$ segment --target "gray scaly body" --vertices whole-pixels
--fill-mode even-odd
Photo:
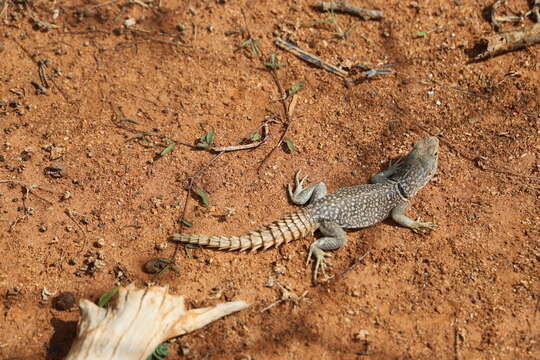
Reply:
[[[314,281],[320,267],[324,272],[326,251],[335,250],[346,244],[347,236],[343,229],[368,227],[390,217],[399,224],[417,231],[434,228],[434,223],[411,220],[405,214],[411,199],[419,190],[429,182],[436,172],[438,161],[439,140],[435,137],[429,137],[417,142],[411,152],[384,171],[371,177],[371,184],[364,184],[340,189],[328,195],[326,185],[321,182],[303,188],[303,184],[307,177],[300,179],[298,171],[295,178],[295,191],[289,186],[289,195],[294,204],[307,205],[303,208],[255,231],[239,236],[215,236],[180,234],[173,234],[172,240],[184,243],[188,243],[217,248],[221,250],[232,250],[265,249],[305,237],[317,230],[324,236],[311,243],[308,259],[315,258]]]

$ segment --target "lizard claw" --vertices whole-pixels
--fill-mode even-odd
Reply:
[[[307,174],[305,177],[301,178],[300,177],[301,170],[298,170],[295,175],[295,183],[297,190],[297,191],[301,191],[303,187],[303,184],[308,178]]]
[[[294,197],[293,192],[292,185],[290,184],[287,185],[289,197],[292,199],[293,199],[293,195]]]
[[[389,161],[388,168],[387,170],[392,170],[392,172],[393,172],[402,165],[403,161],[403,157],[400,157],[393,161]]]
[[[438,226],[434,223],[430,222],[423,222],[422,223],[421,218],[417,218],[415,222],[415,223],[411,229],[416,233],[424,234],[435,229]]]
[[[290,184],[288,184],[288,192],[291,199],[294,199],[298,194],[302,192],[304,183],[308,178],[307,174],[305,177],[301,178],[300,176],[301,170],[298,170],[295,175],[295,187],[293,191],[293,186]]]
[[[307,258],[306,266],[308,265],[312,257],[316,258],[315,259],[315,263],[313,275],[313,280],[315,284],[317,281],[317,277],[319,269],[320,269],[322,273],[326,276],[326,267],[332,264],[325,259],[327,257],[331,257],[331,254],[326,253],[314,244],[312,244]]]

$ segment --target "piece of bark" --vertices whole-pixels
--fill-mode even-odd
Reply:
[[[321,2],[317,4],[313,5],[313,7],[321,11],[332,11],[346,13],[359,17],[364,20],[379,20],[383,18],[383,11],[379,10],[370,9],[366,9],[362,8],[352,5],[345,1],[337,1],[335,2]]]
[[[146,359],[155,349],[159,344],[169,339],[198,329],[222,317],[246,308],[248,304],[242,301],[223,303],[211,307],[187,310],[184,301],[184,297],[168,294],[168,287],[153,287],[142,289],[138,289],[131,284],[125,288],[120,288],[116,305],[106,309],[99,307],[92,302],[84,299],[80,301],[81,317],[78,326],[78,334],[66,359],[70,360],[75,359]]]
[[[540,22],[531,26],[509,31],[498,33],[488,37],[482,38],[475,47],[474,51],[478,53],[473,58],[474,61],[485,59],[487,58],[523,48],[540,42]]]

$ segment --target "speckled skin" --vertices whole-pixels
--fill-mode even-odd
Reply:
[[[317,200],[306,206],[305,210],[307,211],[315,222],[319,223],[323,221],[332,221],[344,229],[359,228],[367,227],[375,224],[387,218],[391,210],[399,203],[404,200],[397,188],[397,184],[387,183],[378,183],[376,184],[364,184],[340,189]]]
[[[321,182],[303,188],[303,184],[307,177],[299,179],[299,171],[295,177],[295,190],[289,185],[288,191],[291,199],[295,204],[306,206],[298,211],[248,234],[237,236],[214,236],[183,234],[174,234],[171,240],[229,250],[264,249],[304,237],[318,229],[323,236],[311,244],[308,259],[315,258],[315,266],[313,277],[316,282],[319,267],[324,273],[325,263],[325,251],[338,249],[347,243],[347,236],[344,229],[361,228],[373,225],[390,216],[396,222],[415,231],[420,231],[435,228],[434,223],[415,221],[404,215],[412,197],[431,180],[437,170],[439,143],[437,137],[428,137],[417,142],[411,152],[384,171],[373,176],[370,183],[340,189],[328,195],[326,185]]]

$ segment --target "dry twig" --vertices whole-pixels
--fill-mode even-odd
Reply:
[[[286,120],[285,125],[285,129],[277,143],[263,159],[260,164],[258,168],[260,169],[266,162],[277,148],[282,145],[288,132],[291,125],[294,119],[292,115],[289,110],[289,105],[286,94],[279,80],[275,67],[267,67],[264,60],[264,53],[262,49],[258,48],[259,55],[258,58],[262,65],[268,68],[274,82],[278,90],[279,94],[279,100],[282,104],[284,116]],[[252,35],[251,30],[250,30],[244,10],[242,8],[242,14],[246,29],[249,37],[248,41],[256,42],[256,39]]]
[[[536,23],[536,24],[526,27],[520,29],[503,32],[490,36],[481,39],[474,49],[477,55],[473,57],[473,61],[481,60],[498,55],[523,48],[535,44],[540,43],[540,23]]]
[[[454,337],[454,350],[455,360],[461,360],[461,350],[464,339],[464,336],[462,330],[458,327],[455,328]]]
[[[530,10],[524,15],[526,16],[533,15],[534,19],[535,22],[539,23],[540,21],[540,0],[533,0],[531,10]]]
[[[219,153],[222,152],[230,152],[234,151],[245,150],[255,148],[265,143],[268,138],[269,132],[267,123],[262,124],[263,133],[262,137],[259,141],[255,141],[245,144],[240,144],[228,146],[218,147],[210,147],[209,149],[210,151]]]
[[[298,305],[301,301],[308,301],[307,295],[309,291],[304,291],[301,296],[299,296],[289,290],[280,284],[276,281],[276,285],[277,284],[281,291],[281,298],[275,302],[260,310],[261,313],[269,310],[279,304],[286,301],[291,301],[294,305]]]
[[[379,20],[383,18],[383,11],[379,10],[366,9],[362,8],[352,5],[345,1],[337,1],[335,2],[320,2],[319,4],[313,5],[314,8],[321,11],[329,11],[340,12],[350,14],[358,17],[364,20]]]
[[[35,193],[34,189],[37,189],[51,193],[55,193],[53,191],[42,187],[36,184],[31,184],[18,180],[0,179],[0,183],[8,183],[20,185],[24,191],[23,200],[22,198],[24,213],[22,216],[17,217],[17,219],[11,223],[7,232],[11,233],[16,225],[21,221],[25,219],[32,213],[31,209],[26,206],[26,201],[29,197],[30,193],[39,199],[45,202],[49,205],[52,205],[52,202],[46,199]]]
[[[305,51],[300,48],[295,44],[289,41],[283,40],[279,38],[274,42],[277,46],[293,54],[303,60],[313,65],[324,69],[336,75],[344,78],[348,76],[348,74],[346,71],[324,61],[316,56]]]
[[[506,0],[496,0],[489,8],[489,20],[491,24],[496,31],[500,31],[502,21],[503,22],[521,22],[524,16],[519,15],[503,16],[497,16],[496,12],[501,5],[506,5]]]
[[[50,193],[54,193],[53,191],[42,187],[40,185],[27,183],[19,180],[0,179],[0,183],[10,183],[19,185],[23,188],[25,192],[23,200],[23,205],[25,199],[28,199],[28,195],[31,194],[52,206],[52,202],[40,196],[34,192],[34,189],[38,189]]]
[[[8,6],[8,0],[4,0],[3,3],[2,10],[0,10],[0,18],[1,18],[6,10],[7,10]]]

